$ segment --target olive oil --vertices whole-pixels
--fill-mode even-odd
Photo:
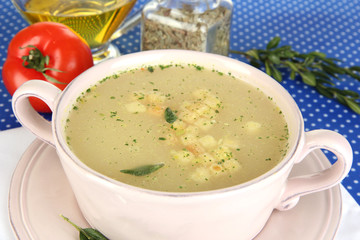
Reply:
[[[29,23],[33,23],[47,21],[57,22],[67,25],[84,38],[87,42],[92,50],[101,48],[108,41],[130,11],[137,0],[46,0],[29,0],[24,7],[26,9],[19,9]]]

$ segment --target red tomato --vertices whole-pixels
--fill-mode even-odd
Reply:
[[[35,79],[47,81],[53,84],[62,90],[78,75],[93,65],[93,60],[91,51],[85,40],[66,26],[62,24],[51,22],[40,22],[31,25],[18,32],[11,41],[8,48],[8,55],[3,67],[2,74],[5,86],[12,96],[18,87],[27,81]],[[40,112],[50,112],[49,107],[43,102],[36,98],[30,98],[30,102],[35,109]],[[29,57],[29,55],[44,55],[39,58]],[[27,68],[33,65],[39,66],[37,70],[32,68]],[[25,55],[26,60],[23,59]]]

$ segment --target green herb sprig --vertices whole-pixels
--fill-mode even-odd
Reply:
[[[337,64],[340,60],[333,58],[328,58],[325,54],[320,52],[300,53],[293,50],[289,45],[279,46],[280,41],[280,37],[275,37],[269,41],[265,50],[257,49],[252,49],[245,52],[230,50],[233,53],[243,55],[250,61],[250,64],[258,68],[265,66],[266,73],[271,76],[276,80],[280,82],[282,81],[282,74],[280,69],[286,69],[290,71],[290,79],[294,80],[296,76],[300,76],[302,82],[315,88],[321,95],[335,99],[340,103],[352,109],[355,113],[360,114],[360,95],[356,91],[339,89],[335,85],[335,81],[340,79],[339,75],[346,75],[360,81],[360,66],[346,67],[342,67]]]
[[[62,218],[76,228],[79,232],[79,239],[82,240],[109,240],[109,239],[105,237],[102,233],[95,229],[91,228],[82,228],[78,226],[66,217],[62,215],[60,215]]]

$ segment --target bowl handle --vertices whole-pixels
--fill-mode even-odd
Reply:
[[[341,135],[335,132],[328,130],[316,130],[305,133],[305,144],[299,158],[301,162],[308,153],[316,149],[326,149],[334,153],[337,158],[337,160],[331,167],[319,172],[307,175],[295,177],[288,179],[285,189],[281,198],[280,204],[276,208],[279,210],[287,210],[293,208],[299,200],[299,197],[305,195],[327,189],[341,182],[347,175],[351,167],[353,158],[352,149],[348,141]]]
[[[29,97],[35,97],[40,99],[44,101],[49,107],[53,111],[57,100],[61,93],[61,90],[55,86],[51,84],[41,80],[30,80],[21,85],[15,92],[12,98],[12,107],[15,115],[18,120],[24,127],[28,129],[34,134],[45,142],[53,146],[55,145],[51,127],[51,122],[43,118],[38,112],[34,110],[29,101]]]

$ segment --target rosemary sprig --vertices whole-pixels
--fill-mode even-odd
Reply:
[[[334,82],[340,79],[339,75],[346,75],[360,81],[360,66],[346,67],[345,68],[341,67],[337,64],[340,60],[333,58],[328,58],[325,54],[320,52],[300,53],[293,50],[289,45],[279,46],[280,41],[280,37],[275,37],[269,41],[265,50],[257,49],[252,49],[245,52],[230,50],[231,53],[243,55],[249,60],[250,64],[258,68],[265,66],[266,73],[281,83],[282,77],[281,69],[287,69],[290,73],[290,79],[294,80],[299,75],[302,82],[313,87],[321,94],[329,98],[335,99],[340,103],[352,109],[355,113],[360,114],[360,94],[351,90],[344,90],[336,88]]]

